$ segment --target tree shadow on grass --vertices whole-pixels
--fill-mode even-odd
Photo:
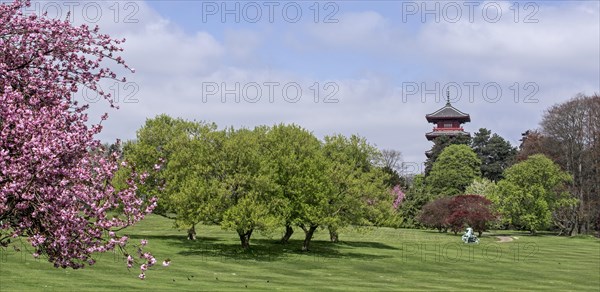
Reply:
[[[390,246],[389,245],[377,242],[363,241],[342,241],[333,244],[340,246],[358,247],[365,248],[383,249],[392,250],[400,250],[400,249],[396,247]]]
[[[201,241],[201,239],[191,243],[182,238],[177,241],[168,242],[186,250],[178,252],[180,255],[189,256],[199,256],[204,260],[219,260],[252,261],[267,262],[272,261],[295,260],[307,260],[315,262],[323,262],[334,261],[340,259],[376,260],[391,257],[386,255],[379,255],[351,250],[339,250],[346,245],[352,248],[397,249],[383,244],[364,242],[356,242],[332,243],[328,241],[321,241],[317,240],[311,241],[310,252],[301,252],[302,240],[292,240],[287,244],[281,244],[271,239],[259,239],[251,240],[251,245],[249,249],[242,249],[239,243],[220,242],[215,240],[211,241]]]
[[[248,261],[252,260],[257,261],[270,261],[278,259],[285,255],[285,254],[272,249],[267,246],[253,244],[249,249],[242,249],[239,244],[211,242],[200,242],[194,246],[178,253],[181,255],[188,256],[199,256],[205,260],[233,260]]]
[[[556,237],[558,233],[557,232],[547,231],[539,231],[534,234],[531,233],[527,231],[517,230],[493,230],[489,232],[487,232],[488,235],[493,237],[500,236],[509,236],[514,237],[514,236],[527,238],[529,237],[533,238],[538,237]]]
[[[428,234],[433,234],[441,236],[450,235],[454,235],[454,232],[453,232],[449,230],[445,232],[441,232],[437,230],[419,230],[422,232]]]
[[[194,240],[188,240],[185,234],[180,235],[131,235],[130,238],[135,240],[134,242],[138,243],[138,240],[145,239],[151,242],[154,240],[159,240],[165,242],[170,245],[177,245],[182,248],[196,248],[204,244],[215,243],[221,240],[221,239],[217,237],[199,236]]]

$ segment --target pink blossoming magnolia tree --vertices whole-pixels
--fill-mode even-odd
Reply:
[[[75,27],[67,21],[53,20],[33,15],[24,15],[20,12],[30,1],[17,0],[12,3],[0,3],[0,244],[6,247],[15,237],[26,236],[35,250],[34,256],[45,256],[57,267],[80,268],[94,263],[92,254],[126,246],[127,237],[118,237],[115,232],[140,220],[155,207],[155,199],[143,200],[136,196],[136,182],[142,182],[145,175],[132,172],[126,188],[117,191],[110,183],[118,167],[118,156],[108,155],[94,135],[101,131],[101,125],[86,126],[88,105],[77,105],[71,96],[85,86],[110,102],[110,95],[99,90],[98,82],[103,79],[117,79],[117,74],[102,65],[102,61],[113,61],[132,71],[116,53],[123,50],[119,45],[125,40],[116,40],[99,33],[98,27],[92,29],[85,25]],[[149,254],[142,251],[143,242],[138,250],[139,257],[143,262],[140,278],[144,279],[144,271],[157,261]],[[133,258],[128,256],[128,268],[133,266]]]
[[[391,193],[394,198],[393,206],[394,210],[398,210],[398,209],[404,200],[405,196],[404,192],[402,190],[400,185],[396,185],[391,191]]]

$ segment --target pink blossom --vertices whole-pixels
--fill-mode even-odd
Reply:
[[[162,262],[162,266],[167,267],[170,265],[170,260],[165,260]]]
[[[142,246],[148,245],[147,244],[147,240],[146,239],[142,239],[140,243],[141,245]]]
[[[405,195],[402,191],[399,185],[396,185],[391,191],[392,196],[396,197],[395,198],[393,204],[393,208],[397,210],[402,203],[405,197]]]
[[[145,275],[146,274],[143,273],[139,274],[138,278],[139,276],[139,279],[144,280],[145,279]]]
[[[149,260],[148,265],[151,266],[155,265],[157,261],[154,257],[151,257]]]
[[[107,62],[129,68],[123,59],[118,56],[121,42],[86,26],[74,26],[67,21],[55,20],[34,15],[24,16],[21,11],[31,5],[29,1],[15,0],[11,3],[1,2],[0,7],[0,156],[0,216],[3,220],[0,230],[0,237],[26,235],[36,248],[38,256],[43,255],[57,267],[81,268],[96,263],[91,257],[94,252],[103,252],[126,246],[127,237],[116,240],[112,231],[132,225],[144,218],[155,206],[152,200],[144,201],[137,196],[137,184],[148,174],[138,173],[123,160],[122,166],[130,169],[131,175],[123,189],[117,190],[111,183],[119,167],[120,159],[117,153],[110,154],[95,137],[103,130],[101,125],[89,125],[87,111],[90,105],[79,105],[73,97],[80,87],[87,87],[89,93],[95,92],[113,106],[109,93],[99,92],[99,84],[103,79],[117,80],[118,76],[109,68]],[[108,210],[124,209],[123,214],[111,215]],[[133,266],[133,259],[128,258],[127,267]],[[107,118],[104,114],[100,120]]]

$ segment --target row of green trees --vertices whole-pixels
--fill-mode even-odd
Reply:
[[[274,232],[280,228],[285,230],[281,241],[286,243],[297,227],[305,232],[303,249],[307,250],[314,232],[320,227],[328,227],[332,240],[337,240],[337,229],[350,225],[380,225],[398,227],[440,226],[440,222],[456,231],[461,223],[480,226],[477,231],[482,231],[495,222],[495,227],[515,228],[536,231],[555,226],[568,235],[577,227],[587,229],[586,221],[595,218],[593,204],[599,200],[593,193],[595,179],[583,175],[599,173],[593,147],[598,139],[588,137],[597,132],[579,130],[590,146],[581,146],[576,159],[571,155],[578,144],[571,145],[566,159],[549,141],[559,141],[535,131],[526,135],[519,150],[497,134],[483,127],[471,137],[441,137],[435,140],[423,174],[407,177],[398,173],[402,153],[392,150],[379,151],[360,137],[328,136],[321,141],[309,132],[295,125],[262,126],[251,129],[232,129],[218,130],[215,124],[187,121],[162,115],[148,121],[138,132],[137,140],[126,143],[124,147],[125,159],[135,164],[139,171],[158,169],[138,191],[140,195],[160,197],[157,213],[174,218],[177,226],[189,228],[189,237],[194,238],[196,223],[219,224],[225,228],[238,231],[243,246],[247,248],[252,231]],[[586,109],[571,104],[586,103],[591,107],[599,99],[595,97],[580,97],[550,109],[544,117],[543,129],[559,129],[570,121],[563,121],[559,113],[568,109]],[[433,221],[423,220],[424,206],[443,198],[454,198],[446,201],[446,207],[453,200],[466,205]],[[481,206],[486,223],[481,224],[470,212]],[[588,127],[598,120],[583,110],[587,123],[575,123]],[[475,194],[483,198],[457,199],[456,195]],[[389,189],[395,186],[395,191],[391,197]]]
[[[259,231],[269,233],[286,228],[282,241],[286,244],[296,227],[304,230],[304,240],[302,250],[308,250],[313,234],[318,228],[327,227],[333,239],[337,239],[337,229],[350,225],[368,225],[381,224],[390,214],[394,200],[386,183],[390,179],[380,164],[381,158],[380,152],[363,138],[356,136],[347,137],[340,135],[326,136],[322,142],[310,132],[296,125],[259,126],[253,129],[240,129],[228,128],[220,131],[215,124],[177,119],[162,115],[148,121],[137,133],[137,140],[124,143],[123,152],[124,160],[134,165],[137,171],[147,171],[150,175],[137,192],[143,196],[155,196],[159,198],[158,205],[154,212],[174,219],[178,228],[189,228],[189,237],[194,239],[196,223],[219,224],[225,229],[234,230],[238,233],[242,247],[248,248],[252,232]],[[127,177],[125,168],[117,178]]]

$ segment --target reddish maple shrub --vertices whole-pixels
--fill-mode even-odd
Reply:
[[[426,204],[422,209],[418,219],[420,223],[426,227],[437,229],[441,232],[451,229],[455,234],[467,227],[470,227],[481,235],[497,217],[491,206],[492,202],[488,199],[480,195],[459,195],[457,196],[440,198]]]
[[[448,224],[452,231],[456,233],[466,227],[470,227],[481,236],[482,232],[488,229],[490,223],[496,219],[496,216],[491,207],[492,202],[488,199],[480,195],[459,195],[451,198],[449,206],[451,210],[451,213],[447,219]]]
[[[447,231],[449,225],[447,220],[451,213],[450,207],[451,199],[452,198],[446,197],[440,198],[425,204],[421,210],[420,214],[417,216],[417,220],[424,226],[430,228],[437,229],[441,232],[443,231]]]

